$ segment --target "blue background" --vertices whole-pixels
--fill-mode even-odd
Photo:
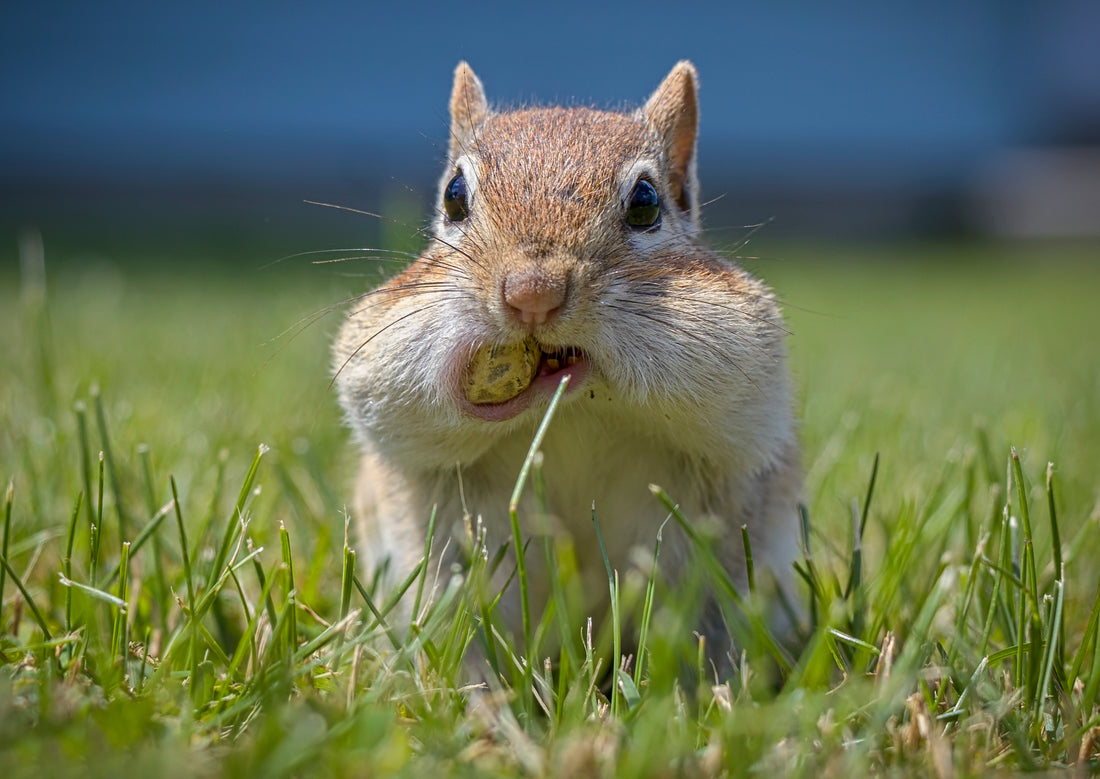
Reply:
[[[446,104],[454,64],[468,59],[497,103],[575,102],[614,107],[641,103],[680,57],[694,60],[702,79],[700,161],[705,197],[725,196],[715,208],[727,223],[774,218],[777,231],[931,231],[967,228],[965,203],[975,184],[1006,150],[1031,145],[1095,143],[1100,135],[1100,3],[1072,0],[1036,4],[992,1],[695,3],[643,1],[630,3],[185,3],[6,3],[0,34],[0,199],[3,225],[220,223],[260,232],[275,223],[310,226],[320,217],[301,200],[313,198],[378,209],[406,198],[421,204],[430,198],[446,135]]]

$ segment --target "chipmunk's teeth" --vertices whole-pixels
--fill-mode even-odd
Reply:
[[[576,347],[571,346],[555,347],[540,346],[541,354],[539,369],[539,375],[551,375],[580,363],[584,360],[584,353]]]

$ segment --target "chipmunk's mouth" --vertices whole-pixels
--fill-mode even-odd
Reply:
[[[492,421],[501,421],[514,417],[531,405],[532,401],[552,395],[564,377],[569,376],[569,391],[577,389],[588,370],[588,357],[582,350],[573,346],[551,346],[538,343],[532,336],[517,344],[482,346],[471,356],[462,371],[460,396],[463,410],[473,416]]]

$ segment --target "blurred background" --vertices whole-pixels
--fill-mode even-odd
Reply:
[[[680,57],[695,60],[702,78],[700,164],[709,227],[735,228],[767,221],[769,235],[838,239],[985,236],[1095,236],[1100,224],[1100,3],[1084,0],[887,3],[799,0],[783,3],[593,2],[443,4],[358,2],[55,2],[7,1],[0,31],[0,227],[5,257],[13,258],[18,230],[37,227],[55,246],[210,247],[213,254],[255,244],[299,248],[370,244],[386,224],[304,203],[313,199],[384,213],[417,225],[423,220],[444,153],[451,72],[458,59],[469,60],[498,104],[575,102],[611,108],[641,103]]]

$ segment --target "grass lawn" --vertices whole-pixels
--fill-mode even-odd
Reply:
[[[718,684],[702,664],[687,621],[694,581],[675,591],[646,577],[647,565],[618,573],[620,616],[646,628],[643,654],[606,682],[617,643],[611,618],[547,658],[521,655],[496,626],[477,565],[464,576],[427,569],[408,585],[424,607],[408,636],[388,627],[386,608],[354,574],[354,543],[345,545],[344,519],[355,459],[328,381],[328,346],[341,312],[312,318],[371,282],[366,262],[313,266],[303,257],[264,267],[266,257],[243,257],[231,272],[179,251],[168,259],[50,254],[47,235],[46,280],[16,270],[14,248],[0,265],[0,498],[4,571],[0,575],[0,761],[6,778],[59,775],[254,776],[363,775],[637,776],[788,775],[858,776],[868,772],[953,776],[1076,765],[1100,770],[1100,302],[1100,251],[1096,245],[770,245],[745,263],[775,286],[785,304],[801,407],[809,555],[801,565],[815,622],[802,651],[787,659],[770,649],[750,597],[728,612],[744,629],[744,671]],[[477,693],[468,689],[461,656],[472,642],[495,658],[501,681]],[[569,555],[536,538],[526,553]]]

